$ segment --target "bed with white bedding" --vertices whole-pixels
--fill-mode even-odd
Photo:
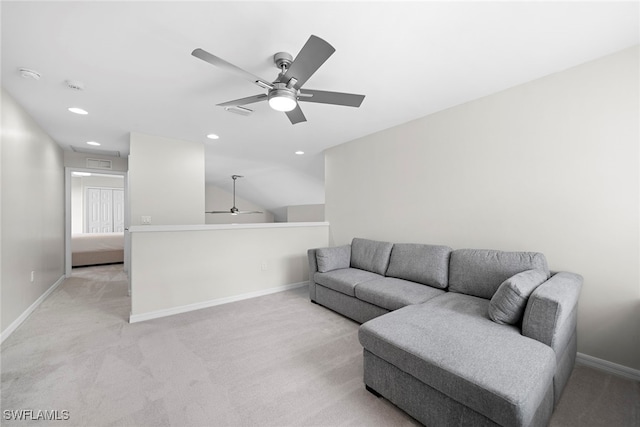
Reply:
[[[71,239],[72,263],[73,267],[104,264],[121,263],[124,261],[124,232],[117,233],[97,233],[73,234]]]

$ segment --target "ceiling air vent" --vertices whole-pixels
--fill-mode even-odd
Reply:
[[[82,91],[84,90],[84,83],[81,82],[76,80],[66,80],[65,83],[67,86],[69,88],[73,90]]]
[[[106,150],[89,148],[74,146],[70,146],[71,150],[75,152],[94,155],[106,156],[117,157],[121,157],[119,151],[111,150]]]
[[[112,170],[112,160],[96,159],[87,158],[87,168],[92,169]]]
[[[240,106],[233,106],[229,107],[225,107],[225,110],[229,112],[241,115],[246,116],[250,115],[253,111],[253,110]]]

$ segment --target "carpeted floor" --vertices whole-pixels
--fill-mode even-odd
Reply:
[[[365,390],[362,381],[362,350],[357,338],[358,324],[308,301],[306,287],[179,315],[133,324],[128,323],[130,304],[125,276],[120,265],[77,269],[1,346],[1,425],[130,426],[411,426],[418,423],[384,399],[376,398]],[[551,422],[551,426],[640,426],[640,383],[620,378],[583,366],[577,366]],[[69,420],[52,422],[7,420],[6,410],[30,410],[68,411]]]

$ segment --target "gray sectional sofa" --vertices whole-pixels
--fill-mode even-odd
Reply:
[[[550,273],[544,254],[532,252],[509,252],[469,249],[453,250],[447,246],[418,244],[397,244],[355,238],[350,245],[308,250],[310,277],[309,293],[312,301],[361,323],[359,338],[364,350],[364,381],[368,390],[387,399],[422,423],[429,426],[491,425],[510,426],[546,426],[574,366],[576,354],[576,310],[583,277],[569,272]]]

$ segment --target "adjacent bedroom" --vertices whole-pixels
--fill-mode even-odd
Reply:
[[[124,176],[73,171],[71,175],[71,262],[73,268],[99,265],[124,263],[124,215],[125,209]]]

